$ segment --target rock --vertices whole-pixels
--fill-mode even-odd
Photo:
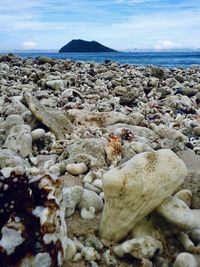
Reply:
[[[45,130],[43,129],[38,129],[40,128],[36,129],[35,130],[31,132],[31,134],[33,141],[38,140],[39,140],[45,136]]]
[[[104,262],[106,266],[108,266],[112,267],[117,266],[117,261],[115,257],[113,256],[111,251],[110,250],[106,250],[103,254],[103,262]]]
[[[164,70],[163,69],[158,67],[152,66],[151,69],[151,75],[156,77],[160,79],[164,78],[165,74]]]
[[[120,104],[123,105],[129,105],[133,103],[135,99],[139,96],[139,90],[135,88],[134,90],[129,91],[122,96],[120,96]]]
[[[66,169],[70,174],[74,175],[78,175],[86,173],[88,169],[86,165],[83,163],[75,163],[73,164],[68,164],[66,165]]]
[[[87,139],[78,140],[73,143],[67,147],[62,155],[61,154],[60,160],[63,160],[66,156],[64,155],[66,155],[70,158],[74,158],[75,161],[75,158],[77,162],[84,162],[87,166],[88,164],[90,165],[91,163],[90,157],[92,156],[94,162],[94,159],[98,159],[94,164],[98,167],[104,166],[106,165],[105,156],[105,152],[104,148],[106,144],[106,140],[104,139],[98,138],[100,139],[94,138],[85,138]],[[87,165],[87,163],[88,159],[90,161]]]
[[[196,136],[200,136],[200,126],[196,127],[193,128],[193,132]]]
[[[199,91],[196,95],[197,101],[197,103],[200,103],[200,93]]]
[[[97,251],[101,251],[103,248],[104,247],[101,241],[95,236],[91,236],[87,238],[86,242],[86,246],[89,247],[94,247]]]
[[[26,125],[16,125],[18,126],[13,126],[10,130],[5,142],[4,146],[9,149],[14,151],[24,158],[27,156],[32,154],[32,137],[30,133],[30,127]]]
[[[63,91],[64,89],[64,81],[62,80],[49,80],[51,81],[46,81],[46,86],[50,88],[51,89],[55,90],[56,91]]]
[[[90,220],[95,218],[95,208],[93,207],[91,207],[88,209],[84,207],[81,209],[81,216],[83,219]]]
[[[65,211],[66,209],[65,216],[67,217],[71,216],[74,212],[77,204],[81,199],[83,192],[83,188],[80,186],[75,186],[71,187],[63,188],[62,192],[63,194],[63,204]]]
[[[184,87],[186,88],[183,88],[183,94],[188,96],[189,97],[193,96],[194,95],[199,92],[198,90],[193,88],[188,87]]]
[[[189,190],[181,190],[177,192],[174,196],[180,199],[189,207],[191,206],[192,200],[192,192]]]
[[[2,149],[4,150],[0,150],[0,169],[7,167],[11,167],[22,166],[23,168],[30,167],[30,164],[13,151],[8,149]]]
[[[162,245],[161,242],[149,236],[145,236],[143,237],[133,238],[133,239],[125,241],[125,242],[119,245],[114,247],[114,249],[113,249],[116,256],[121,257],[126,256],[124,255],[129,254],[137,258],[141,259],[145,258],[146,259],[152,258],[157,251],[158,253],[158,249],[161,253],[162,249]]]
[[[196,209],[200,209],[200,172],[199,168],[200,164],[200,156],[195,154],[192,150],[188,149],[189,150],[179,151],[178,155],[185,163],[187,167],[189,173],[188,174],[182,185],[178,188],[178,190],[185,189],[190,190],[192,193],[192,197],[191,202],[192,200],[191,207],[191,208]]]
[[[52,66],[56,64],[56,61],[53,59],[46,57],[38,57],[38,64],[40,65],[48,63],[49,64]]]
[[[92,261],[99,260],[100,258],[100,256],[96,250],[92,247],[84,247],[81,251],[82,256],[84,257],[86,261]]]
[[[198,263],[197,261],[193,255],[189,253],[183,252],[184,253],[180,253],[177,257],[173,265],[173,267],[198,267]]]
[[[164,199],[175,191],[178,186],[182,183],[187,174],[187,170],[185,165],[169,148],[156,151],[146,152],[138,154],[122,165],[112,169],[104,174],[103,179],[103,191],[105,195],[105,203],[100,226],[100,232],[101,238],[112,242],[116,242],[124,238],[137,223],[154,209],[159,206]]]
[[[58,139],[62,139],[66,136],[64,135],[72,132],[73,128],[72,124],[70,122],[66,116],[61,112],[56,110],[48,110],[42,106],[38,100],[35,97],[28,93],[25,93],[24,96],[24,100],[23,100],[26,104],[35,117],[45,125],[55,134]]]
[[[85,189],[84,189],[80,202],[79,201],[78,206],[80,209],[84,207],[87,208],[94,207],[96,211],[101,211],[103,208],[103,202],[101,197],[96,193],[92,191]]]
[[[68,260],[72,259],[75,255],[77,250],[76,251],[76,247],[75,242],[68,238],[67,239],[67,247],[66,256],[66,260]]]
[[[125,87],[120,86],[116,86],[113,91],[113,93],[117,96],[122,96],[127,93],[127,88]]]
[[[4,123],[3,121],[3,125],[0,127],[2,127],[8,132],[12,127],[16,125],[20,125],[24,124],[24,120],[23,119],[20,115],[15,114],[11,114],[13,115],[9,115],[6,119]]]
[[[177,74],[176,73],[175,78],[178,82],[183,83],[185,81],[185,77],[181,75]]]
[[[175,227],[183,231],[189,231],[187,230],[195,229],[199,227],[200,214],[200,210],[195,209],[191,209],[180,199],[174,196],[170,196],[172,197],[167,197],[156,210],[162,217]]]

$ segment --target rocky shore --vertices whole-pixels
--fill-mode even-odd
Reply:
[[[51,267],[58,266],[73,267],[89,266],[96,267],[101,266],[172,267],[200,267],[200,67],[166,69],[153,66],[145,66],[123,65],[107,60],[104,64],[50,59],[44,57],[23,59],[9,54],[0,56],[0,257],[1,267],[16,266]]]

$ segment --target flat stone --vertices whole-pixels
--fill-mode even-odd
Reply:
[[[27,105],[29,109],[36,118],[50,129],[55,135],[57,139],[61,139],[65,138],[65,134],[70,134],[73,130],[73,126],[71,122],[69,120],[61,111],[53,109],[51,110],[42,106],[39,100],[29,93],[25,93],[22,101]]]

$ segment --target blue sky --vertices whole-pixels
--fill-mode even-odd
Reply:
[[[200,0],[70,0],[1,0],[0,7],[0,50],[29,49],[58,49],[68,42],[72,39],[96,40],[106,45],[119,50],[140,48],[138,49],[154,49],[157,51],[162,51],[172,49],[192,48],[193,49],[200,48]]]

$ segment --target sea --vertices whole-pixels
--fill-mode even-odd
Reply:
[[[154,65],[162,67],[167,67],[171,68],[180,67],[184,68],[189,67],[192,65],[200,65],[200,52],[132,52],[96,53],[69,53],[47,52],[15,52],[15,54],[23,58],[44,56],[57,59],[62,59],[80,61],[85,61],[92,62],[103,63],[107,60],[109,60],[123,64],[144,65]]]

